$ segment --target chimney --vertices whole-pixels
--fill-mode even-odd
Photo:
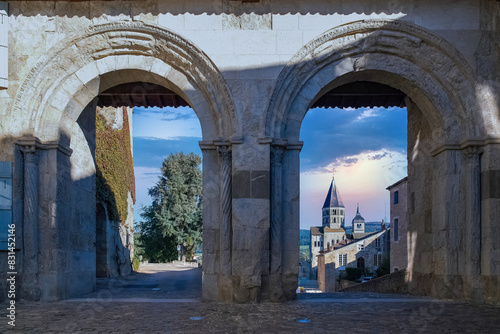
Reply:
[[[384,219],[382,219],[381,228],[381,230],[385,230],[385,224]]]

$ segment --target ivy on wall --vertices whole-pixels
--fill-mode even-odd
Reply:
[[[107,204],[109,216],[110,220],[125,222],[128,214],[128,206],[127,199],[129,190],[135,204],[135,180],[130,139],[130,130],[127,112],[125,106],[123,109],[123,128],[119,130],[111,127],[103,116],[97,113],[96,118],[96,145],[95,156],[97,173],[96,174],[96,185],[97,201],[101,201]]]

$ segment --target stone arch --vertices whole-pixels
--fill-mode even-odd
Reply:
[[[92,26],[83,32],[69,37],[38,60],[19,89],[14,102],[12,112],[21,127],[25,121],[29,119],[28,131],[42,140],[57,140],[59,132],[76,120],[79,112],[108,85],[129,82],[136,80],[163,85],[179,94],[194,109],[200,120],[204,139],[226,138],[237,133],[236,126],[235,107],[223,76],[210,59],[196,46],[173,32],[140,22],[122,21]],[[110,73],[117,73],[105,83],[100,79]],[[127,76],[119,75],[121,70],[127,70]]]
[[[412,262],[408,264],[409,290],[413,293],[445,298],[456,297],[471,299],[476,297],[464,288],[478,282],[481,265],[475,260],[481,253],[488,254],[489,250],[480,250],[480,238],[474,232],[474,226],[481,226],[480,209],[484,210],[480,197],[481,151],[477,146],[488,145],[487,136],[498,133],[498,110],[494,98],[481,88],[488,85],[481,80],[455,47],[442,38],[423,28],[402,21],[358,21],[329,30],[303,47],[288,63],[277,78],[262,127],[261,136],[271,142],[274,150],[284,150],[284,158],[280,164],[271,162],[272,174],[281,177],[279,187],[273,186],[271,193],[272,208],[277,208],[272,214],[278,224],[286,224],[288,230],[299,230],[299,207],[300,151],[303,143],[299,141],[301,124],[308,110],[320,97],[333,88],[357,81],[369,81],[384,84],[400,90],[407,95],[408,125],[414,126],[408,133],[408,196],[411,200],[408,209],[408,230],[412,235]],[[294,278],[298,269],[287,263],[296,258],[296,251],[283,252],[283,272],[284,289],[297,283]],[[458,261],[457,241],[463,238],[467,254],[472,254],[459,269],[452,265]],[[448,231],[441,239],[443,248],[433,242],[433,233],[423,233],[418,229],[426,224],[431,231]],[[296,248],[295,237],[284,236],[282,248],[288,250]],[[428,263],[427,255],[442,259],[438,263]],[[427,250],[426,256],[414,251],[418,248]],[[459,278],[453,282],[448,278],[452,275]]]
[[[329,30],[303,47],[288,63],[278,77],[263,125],[264,136],[295,142],[299,140],[300,126],[307,111],[319,97],[332,88],[354,81],[371,81],[389,85],[406,93],[421,109],[431,124],[435,124],[433,138],[440,143],[461,141],[467,138],[483,135],[487,129],[487,120],[480,124],[482,117],[478,112],[474,74],[467,62],[454,47],[442,38],[416,25],[399,21],[358,21]],[[454,132],[448,129],[459,130]]]

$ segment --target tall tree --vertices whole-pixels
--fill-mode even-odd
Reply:
[[[202,207],[201,194],[202,188],[201,157],[193,153],[185,154],[181,153],[172,154],[164,160],[161,170],[162,174],[155,186],[149,189],[149,194],[153,199],[153,203],[143,209],[141,216],[144,220],[140,225],[142,234],[141,238],[146,256],[153,261],[167,261],[175,258],[175,245],[180,243],[182,255],[194,253],[195,246],[201,243],[202,231]]]

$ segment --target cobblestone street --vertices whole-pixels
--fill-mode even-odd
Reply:
[[[8,326],[5,315],[0,326],[0,333],[237,333],[338,333],[342,332],[361,333],[498,333],[500,328],[500,306],[475,305],[399,295],[387,295],[367,293],[301,294],[297,301],[281,303],[243,304],[205,303],[200,301],[201,270],[172,266],[159,268],[144,268],[142,272],[122,280],[101,280],[96,293],[71,300],[49,303],[20,302],[17,306],[16,327]]]

